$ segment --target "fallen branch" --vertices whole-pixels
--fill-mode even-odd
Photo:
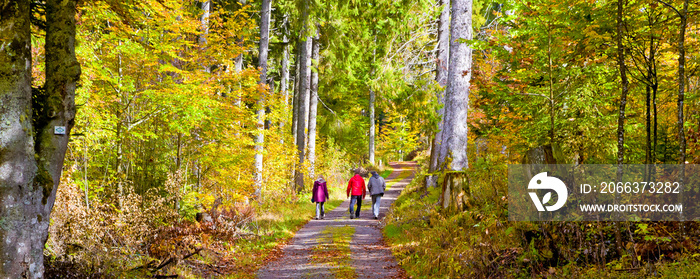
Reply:
[[[153,268],[152,272],[155,272],[163,268],[171,263],[175,261],[176,258],[171,256],[166,260],[165,260],[154,269]],[[184,260],[188,258],[197,254],[205,248],[199,248],[195,249],[195,251],[183,257],[182,260]]]

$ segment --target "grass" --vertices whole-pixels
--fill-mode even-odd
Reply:
[[[310,203],[310,194],[306,194],[296,202],[279,204],[269,208],[259,209],[259,214],[255,221],[250,223],[249,229],[254,235],[250,237],[243,237],[226,244],[230,252],[216,265],[228,265],[227,272],[220,278],[255,278],[257,271],[266,264],[276,257],[281,255],[281,247],[294,236],[296,232],[315,216],[316,203]],[[338,198],[340,191],[336,189],[331,193],[331,199],[324,204],[327,212],[332,210],[344,201]],[[198,278],[186,276],[185,278]]]
[[[385,219],[387,223],[383,230],[386,239],[397,261],[412,278],[462,278],[466,277],[481,278],[491,277],[496,278],[685,278],[697,278],[700,273],[700,254],[691,250],[680,254],[679,258],[668,259],[655,262],[646,262],[638,269],[624,269],[630,267],[614,261],[603,267],[574,262],[561,266],[543,267],[547,251],[523,247],[520,233],[529,223],[505,222],[506,216],[487,204],[460,212],[448,212],[440,209],[437,204],[441,188],[429,188],[427,194],[420,186],[419,180],[414,180],[393,204],[391,212]],[[533,264],[532,258],[540,258],[539,263]],[[567,245],[563,240],[555,245]]]
[[[410,177],[412,173],[411,171],[402,171],[398,176],[387,183],[387,190],[389,189],[397,183],[408,177]]]
[[[390,168],[388,168],[384,170],[379,174],[384,178],[387,178],[393,171],[394,170]]]
[[[321,233],[320,244],[314,247],[311,258],[312,263],[328,265],[331,267],[336,278],[356,278],[355,269],[351,266],[350,247],[350,243],[352,236],[355,232],[355,228],[350,226],[344,225],[346,226],[327,226]]]

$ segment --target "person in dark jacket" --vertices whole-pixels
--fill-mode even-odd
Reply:
[[[351,198],[349,209],[351,219],[355,218],[359,218],[362,202],[366,195],[366,188],[364,180],[360,175],[360,171],[359,168],[354,170],[354,176],[350,179],[348,183],[348,187],[346,192],[347,196]],[[358,210],[354,211],[354,206],[357,202],[357,209]]]
[[[311,201],[316,203],[316,220],[320,219],[324,219],[325,215],[324,206],[325,201],[329,199],[328,189],[326,184],[327,184],[322,175],[319,175],[319,177],[314,183],[312,191],[312,197]]]
[[[378,219],[381,200],[383,196],[386,189],[386,185],[385,180],[375,171],[371,171],[372,176],[369,180],[367,185],[372,201],[372,206],[374,217],[374,219]]]

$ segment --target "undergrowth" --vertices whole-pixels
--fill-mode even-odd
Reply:
[[[630,278],[649,277],[672,278],[695,278],[700,272],[700,252],[697,246],[700,233],[696,222],[685,222],[682,230],[679,222],[625,222],[617,224],[610,222],[508,222],[507,175],[506,161],[501,157],[491,160],[478,160],[470,165],[468,203],[463,210],[447,210],[438,205],[442,188],[425,188],[422,184],[422,174],[417,175],[394,203],[387,217],[383,232],[399,264],[414,278],[550,278]],[[621,256],[614,248],[614,231],[623,229],[623,249],[627,254]]]

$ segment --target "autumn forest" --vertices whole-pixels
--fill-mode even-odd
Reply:
[[[700,226],[695,219],[676,221],[513,221],[509,182],[509,165],[615,165],[619,182],[625,165],[684,165],[681,179],[692,176],[700,157],[700,4],[697,0],[276,0],[1,0],[0,11],[0,278],[675,278],[692,278],[700,274]],[[694,206],[700,183],[689,177],[683,189],[686,207]],[[368,197],[353,192],[351,179],[361,176]]]

